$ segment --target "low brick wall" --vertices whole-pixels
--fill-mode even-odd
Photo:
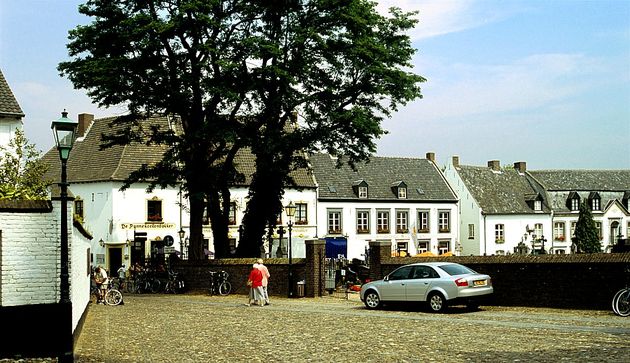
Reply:
[[[484,256],[395,258],[389,257],[383,258],[381,262],[381,277],[399,267],[406,264],[427,261],[445,261],[463,264],[478,272],[490,275],[493,283],[494,293],[489,303],[494,305],[610,310],[613,295],[628,282],[630,278],[625,271],[626,267],[630,267],[630,253],[594,254],[519,256]]]
[[[229,281],[232,286],[232,293],[239,294],[248,294],[248,288],[246,283],[253,264],[257,261],[253,258],[231,258],[227,259],[208,260],[198,261],[180,261],[173,267],[175,271],[180,273],[189,290],[208,292],[210,287],[210,271],[219,271],[223,270],[229,273]],[[288,296],[288,272],[289,268],[288,259],[284,258],[274,258],[272,259],[264,259],[264,263],[270,273],[268,292],[270,295],[281,296]],[[305,279],[306,274],[305,272],[306,260],[302,258],[298,259],[292,259],[291,267],[293,271],[294,281],[296,283]]]

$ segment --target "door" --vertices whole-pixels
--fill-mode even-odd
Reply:
[[[117,270],[121,267],[122,263],[122,248],[116,247],[108,247],[109,274],[109,278],[117,276]]]
[[[414,266],[414,270],[412,274],[412,277],[406,285],[406,301],[425,301],[426,295],[434,280],[440,276],[431,266]]]
[[[406,286],[410,281],[409,277],[412,271],[413,266],[403,266],[388,275],[387,280],[383,282],[379,289],[380,291],[380,298],[384,301],[406,301],[406,291],[405,293]]]

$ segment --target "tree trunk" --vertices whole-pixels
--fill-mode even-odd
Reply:
[[[226,199],[225,195],[221,196],[214,190],[207,194],[207,205],[213,236],[214,249],[215,253],[215,258],[223,258],[230,257],[229,250],[229,240],[228,235],[229,229],[228,224],[229,202],[230,197],[228,192],[227,198],[228,202],[227,207],[225,203],[221,203],[221,201]],[[227,208],[227,212],[223,209]],[[224,208],[221,207],[222,204]]]

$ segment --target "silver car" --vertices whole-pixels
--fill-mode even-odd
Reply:
[[[427,302],[431,310],[435,312],[443,312],[449,304],[464,303],[471,309],[477,309],[482,299],[493,293],[493,289],[490,276],[478,273],[465,266],[456,263],[442,262],[428,262],[407,265],[400,267],[389,274],[383,279],[364,284],[361,288],[360,297],[368,309],[375,309],[388,302]]]

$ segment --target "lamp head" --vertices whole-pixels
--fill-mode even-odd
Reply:
[[[52,121],[51,127],[55,138],[55,142],[60,155],[60,159],[64,161],[68,160],[70,151],[73,148],[75,132],[79,122],[72,120],[67,117],[68,113],[64,110],[62,113],[62,117],[56,120]]]

